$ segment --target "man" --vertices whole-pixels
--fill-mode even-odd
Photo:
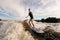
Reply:
[[[33,15],[30,9],[30,7],[28,10],[29,12],[27,17],[26,18],[29,16],[30,16],[29,24],[31,25],[32,24],[34,28],[33,19]]]

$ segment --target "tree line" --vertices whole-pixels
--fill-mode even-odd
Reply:
[[[40,20],[34,20],[38,22],[42,22],[53,23],[60,23],[60,18],[53,17],[49,17],[45,19],[44,18]]]

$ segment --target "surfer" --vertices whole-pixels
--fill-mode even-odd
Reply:
[[[29,7],[28,12],[29,12],[27,17],[26,18],[29,16],[30,16],[29,24],[31,25],[32,24],[34,28],[33,17],[33,15]]]

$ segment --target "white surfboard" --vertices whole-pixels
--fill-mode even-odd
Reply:
[[[44,33],[44,31],[36,28],[34,26],[34,28],[30,26],[31,29],[37,33]]]
[[[44,31],[36,28],[37,27],[34,27],[27,22],[32,31],[35,31],[37,33],[44,33]]]

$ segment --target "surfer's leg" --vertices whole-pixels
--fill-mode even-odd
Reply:
[[[31,25],[30,21],[31,22],[29,19],[29,23],[30,27]]]
[[[32,18],[31,22],[34,28],[34,26],[33,19]]]

